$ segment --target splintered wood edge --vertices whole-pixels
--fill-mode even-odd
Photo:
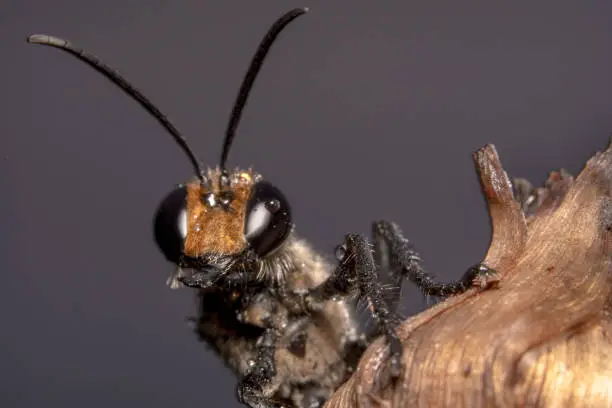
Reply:
[[[540,202],[534,214],[531,218],[541,217],[552,212],[557,208],[572,186],[574,182],[573,176],[563,169],[558,170],[550,173],[548,178],[545,183],[544,187],[541,187],[536,190],[537,198]],[[528,223],[531,221],[529,218]]]
[[[480,177],[481,188],[487,202],[492,228],[492,238],[483,263],[497,270],[502,276],[507,262],[511,262],[523,251],[527,238],[527,226],[523,212],[514,197],[510,180],[502,165],[494,145],[490,144],[478,150],[473,155],[476,169]]]

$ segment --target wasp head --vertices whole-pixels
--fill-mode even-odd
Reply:
[[[251,170],[247,171],[236,170],[230,173],[219,169],[209,170],[203,181],[199,179],[178,187],[165,197],[158,209],[154,222],[155,239],[160,249],[168,260],[180,267],[191,268],[210,273],[210,278],[216,280],[230,274],[234,271],[257,270],[257,264],[280,248],[285,243],[293,228],[289,203],[280,190]]]

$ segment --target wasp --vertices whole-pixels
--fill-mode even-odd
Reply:
[[[31,43],[51,46],[67,52],[96,69],[142,105],[172,136],[191,162],[195,175],[192,180],[175,188],[162,200],[154,217],[155,242],[167,260],[177,267],[166,282],[173,288],[186,287],[195,288],[198,299],[198,315],[194,322],[195,331],[201,340],[209,344],[238,377],[237,396],[241,403],[254,408],[294,407],[299,408],[320,407],[355,368],[362,353],[374,338],[384,334],[389,344],[389,366],[380,384],[400,376],[402,347],[395,331],[399,321],[394,309],[399,299],[399,293],[389,296],[379,278],[383,273],[398,286],[406,277],[429,295],[443,298],[464,291],[475,283],[479,285],[495,272],[482,264],[473,265],[457,282],[438,283],[423,269],[421,257],[396,224],[384,221],[373,222],[373,247],[362,234],[348,234],[336,250],[336,264],[314,251],[308,243],[296,234],[289,201],[279,188],[251,169],[229,169],[227,165],[230,149],[253,83],[275,39],[289,23],[306,12],[307,8],[297,8],[286,13],[274,22],[259,45],[243,80],[227,125],[219,166],[204,169],[180,132],[156,106],[117,72],[89,53],[60,38],[46,35],[32,35],[27,39]],[[358,322],[354,299],[364,300],[376,324],[375,330],[365,331]]]

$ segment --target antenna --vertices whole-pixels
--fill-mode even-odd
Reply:
[[[102,74],[118,86],[125,92],[137,101],[172,135],[175,140],[187,155],[193,167],[197,177],[204,183],[204,176],[198,160],[184,138],[179,131],[170,121],[152,102],[120,75],[117,71],[103,63],[95,56],[79,48],[72,45],[69,41],[56,37],[48,35],[32,35],[27,38],[28,43],[45,45],[57,48],[65,51],[75,56],[82,61],[86,63]]]
[[[296,8],[286,13],[277,20],[270,28],[259,45],[252,59],[246,74],[241,85],[230,116],[227,127],[221,157],[220,166],[224,174],[226,171],[226,164],[230,149],[244,108],[247,102],[249,94],[253,86],[256,77],[269,51],[275,40],[282,30],[291,22],[298,17],[306,13],[309,8]]]

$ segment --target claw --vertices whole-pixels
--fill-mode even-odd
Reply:
[[[473,271],[472,285],[482,290],[493,287],[497,287],[501,279],[501,278],[498,272],[484,264],[481,263],[473,267]]]

